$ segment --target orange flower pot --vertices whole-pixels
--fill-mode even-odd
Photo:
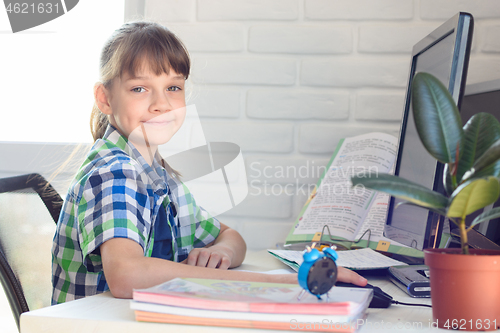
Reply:
[[[470,250],[471,255],[462,255],[460,249],[424,249],[425,263],[430,269],[431,296],[433,313],[433,320],[439,328],[480,331],[495,330],[500,327],[500,251],[490,250]]]

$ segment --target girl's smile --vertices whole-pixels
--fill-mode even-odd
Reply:
[[[156,126],[164,126],[174,121],[175,120],[172,116],[172,115],[167,113],[162,115],[156,116],[148,120],[143,122],[145,125]]]

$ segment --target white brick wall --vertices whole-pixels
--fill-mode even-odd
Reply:
[[[230,23],[208,23],[204,24],[190,24],[178,25],[172,24],[167,26],[183,41],[190,53],[197,52],[242,52],[245,48],[244,41],[245,33],[245,29],[243,25]]]
[[[339,140],[343,138],[353,136],[374,132],[381,132],[390,134],[397,136],[399,132],[399,123],[394,123],[390,125],[382,126],[375,124],[371,126],[362,125],[354,126],[344,126],[341,124],[308,123],[300,126],[299,139],[299,152],[306,154],[311,153],[315,153],[332,154]]]
[[[469,64],[469,72],[467,82],[471,83],[487,81],[496,79],[500,78],[500,58],[498,53],[494,54],[477,54],[472,57]]]
[[[277,243],[283,243],[287,235],[290,230],[291,224],[287,222],[281,222],[270,219],[252,219],[251,223],[244,220],[240,221],[243,225],[239,231],[242,235],[247,245],[247,248],[253,250],[259,250],[269,248],[275,248]]]
[[[211,118],[215,117],[230,118],[237,118],[240,113],[240,106],[242,95],[243,94],[239,89],[233,88],[222,88],[200,87],[196,87],[196,89],[188,93],[188,97],[185,102],[189,105],[195,104],[198,114],[202,117],[207,117]]]
[[[495,25],[491,26],[488,26],[484,27],[484,33],[483,42],[481,46],[481,50],[485,52],[491,52],[496,53],[500,52],[500,25]]]
[[[235,20],[294,20],[298,18],[299,8],[299,0],[208,0],[198,0],[197,17],[200,21]]]
[[[221,216],[221,220],[242,233],[250,248],[257,249],[274,246],[276,242],[283,241],[307,197],[308,186],[316,183],[321,169],[328,161],[340,138],[376,131],[398,134],[413,45],[460,10],[472,13],[475,19],[474,39],[467,82],[473,83],[500,78],[500,4],[498,0],[145,0],[145,16],[166,25],[182,39],[190,52],[193,62],[188,103],[196,105],[208,141],[233,141],[241,147],[246,163],[250,194],[241,205]]]
[[[324,172],[329,159],[307,156],[309,157],[299,157],[272,155],[254,155],[246,158],[246,167],[248,180],[252,185],[282,184],[285,191],[292,186],[299,187],[298,189],[294,189],[295,192],[302,190],[301,184],[316,184],[318,179]],[[288,192],[292,191],[291,188]]]
[[[361,60],[358,58],[342,56],[330,59],[321,58],[315,59],[306,59],[302,61],[300,76],[300,84],[309,86],[359,87],[367,86],[374,87],[405,87],[410,61],[409,57],[393,57],[381,59],[379,57],[375,58],[368,58]]]
[[[414,9],[413,0],[324,0],[305,0],[305,16],[307,19],[320,20],[369,20],[374,19],[379,20],[407,20],[412,18]]]
[[[196,0],[170,0],[166,1],[160,0],[146,0],[145,3],[145,16],[151,19],[160,21],[175,22],[189,22],[195,15],[195,8]]]
[[[299,89],[293,88],[269,91],[269,89],[256,88],[248,90],[247,95],[247,104],[246,106],[247,116],[251,118],[272,119],[324,119],[328,120],[341,119],[347,119],[349,115],[349,93],[332,90],[328,90],[325,92],[319,92],[312,89]]]
[[[404,107],[405,95],[405,91],[403,90],[399,93],[388,92],[376,90],[369,91],[361,91],[356,94],[355,116],[356,120],[390,121],[400,121],[402,117],[401,111]]]
[[[406,26],[401,26],[401,24],[389,23],[380,24],[368,24],[360,25],[359,30],[358,51],[361,53],[403,53],[407,54],[411,52],[416,41],[420,40],[424,36],[428,34],[436,28],[435,24],[416,25]]]
[[[284,188],[278,184],[269,184],[257,182],[250,182],[249,194],[245,200],[241,204],[224,214],[224,216],[235,216],[246,217],[250,216],[269,219],[276,218],[287,219],[291,218],[293,196],[287,194]],[[292,189],[288,187],[288,193],[295,193]],[[267,209],[255,209],[255,207],[267,207]]]
[[[294,130],[294,125],[291,123],[280,122],[278,123],[274,122],[270,123],[265,122],[243,121],[230,121],[220,122],[204,121],[202,125],[205,135],[207,141],[227,141],[235,143],[239,145],[243,152],[258,152],[281,153],[292,153],[294,146],[293,138]]]
[[[489,18],[498,19],[500,16],[500,7],[497,0],[420,0],[420,11],[422,19],[429,19],[436,20],[434,19],[445,20],[460,11],[471,13],[476,19],[482,19]]]
[[[195,83],[210,84],[235,84],[294,85],[296,78],[296,61],[293,59],[270,57],[252,57],[248,56],[244,57],[228,56],[208,56],[204,57],[194,56],[192,59],[192,78]]]
[[[348,26],[333,27],[312,25],[279,24],[281,25],[259,25],[250,27],[249,34],[248,49],[252,52],[281,53],[287,53],[298,54],[302,53],[309,54],[344,54],[352,52],[352,28]]]

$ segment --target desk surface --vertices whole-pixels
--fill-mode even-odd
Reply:
[[[204,326],[176,325],[136,322],[134,312],[130,309],[129,300],[113,298],[109,292],[103,294],[29,312],[21,315],[21,333],[49,332],[54,333],[80,332],[84,333],[93,332],[118,332],[122,333],[137,332],[146,332],[151,333],[168,331],[173,332],[232,332],[236,331],[251,332],[255,330]],[[427,331],[432,321],[432,309],[427,307],[414,307],[398,305],[393,305],[387,309],[368,309],[368,316],[359,332],[382,332],[391,331],[417,332]],[[287,267],[265,251],[248,253],[244,263],[239,269],[254,271],[265,271]],[[368,282],[379,287],[398,301],[412,303],[423,303],[430,304],[430,299],[414,298],[408,296],[396,286],[384,278],[370,278]],[[259,330],[259,332],[279,332],[271,330]]]

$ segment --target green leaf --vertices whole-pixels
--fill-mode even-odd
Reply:
[[[500,124],[496,118],[490,114],[486,113],[477,113],[464,125],[464,131],[465,137],[464,146],[458,166],[457,177],[457,181],[460,183],[464,174],[472,168],[474,164],[496,141],[500,140]]]
[[[475,172],[470,176],[468,180],[470,180],[480,178],[484,178],[489,176],[493,176],[499,178],[500,178],[500,160],[497,160],[497,161],[484,168],[479,171]]]
[[[496,163],[500,158],[500,140],[498,140],[485,151],[476,161],[473,166],[474,170],[474,173],[477,173],[490,166]]]
[[[421,72],[416,74],[413,80],[412,87],[412,102],[415,125],[421,141],[424,146],[431,155],[443,163],[454,163],[456,158],[457,145],[460,153],[462,151],[464,136],[459,112],[452,97],[444,85],[436,78],[430,74]]]
[[[477,216],[472,222],[470,226],[471,227],[475,226],[477,224],[493,219],[500,217],[500,207],[498,207],[493,209],[492,209]]]
[[[456,189],[450,198],[450,204],[446,215],[449,217],[454,217],[461,218],[489,205],[496,201],[500,194],[500,181],[495,177],[491,177],[486,178],[474,179],[463,184]]]
[[[362,185],[367,188],[387,193],[393,196],[413,203],[421,207],[430,208],[446,209],[448,202],[448,198],[439,193],[433,191],[420,185],[398,177],[396,176],[385,174],[370,174],[363,177],[359,176],[355,176],[351,178],[353,185]]]
[[[443,176],[443,185],[447,195],[451,195],[455,189],[453,184],[450,167],[450,164],[446,164],[444,165]]]

